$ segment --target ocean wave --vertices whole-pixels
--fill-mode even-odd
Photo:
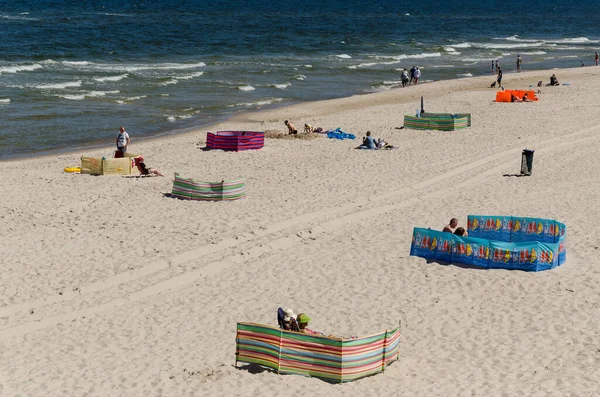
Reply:
[[[272,84],[272,88],[273,87],[280,89],[285,89],[292,85],[290,84],[292,83],[287,82],[289,83],[277,84]]]
[[[250,91],[255,90],[255,87],[254,87],[250,85],[246,85],[238,87],[239,90],[244,91]]]
[[[337,55],[334,55],[337,57],[341,59],[351,59],[352,57],[350,55],[346,54],[341,54]]]
[[[159,83],[160,86],[166,86],[171,85],[178,84],[179,81],[178,80],[174,78],[170,78],[170,79],[163,82]]]
[[[363,63],[356,65],[356,67],[360,67],[362,68],[375,66],[380,65],[388,65],[397,64],[401,62],[400,60],[396,60],[396,61],[374,62],[371,62]]]
[[[516,43],[471,43],[472,47],[478,48],[489,49],[509,49],[530,48],[539,47],[545,44],[542,42],[520,43]]]
[[[119,81],[123,79],[128,77],[128,74],[120,74],[122,75],[114,76],[110,76],[93,78],[93,80],[100,82],[114,82]]]
[[[88,70],[106,72],[132,72],[141,71],[164,70],[182,70],[199,68],[207,66],[204,62],[188,63],[166,63],[146,64],[148,63],[140,64],[117,64],[99,63],[84,61],[62,61],[61,64],[70,67],[80,68],[84,70]]]
[[[307,64],[303,66],[306,68],[313,68],[313,65]]]
[[[548,54],[544,51],[530,51],[528,52],[522,52],[519,54],[524,55],[543,55]]]
[[[471,73],[465,73],[463,74],[458,74],[458,76],[463,77],[473,77],[473,74]]]
[[[396,81],[383,81],[382,84],[385,85],[397,85],[402,83],[402,81],[400,80]]]
[[[44,66],[38,63],[34,63],[36,64],[20,65],[8,66],[0,67],[0,74],[5,73],[15,73],[27,71],[32,71],[40,69]]]
[[[270,98],[272,99],[267,99],[261,100],[254,102],[249,102],[237,103],[229,105],[227,106],[230,107],[251,107],[269,105],[275,102],[279,102],[284,100],[284,98]]]
[[[559,58],[580,58],[580,56],[576,55],[568,55],[564,56],[560,56]]]
[[[496,40],[503,40],[520,42],[529,43],[536,43],[540,42],[545,43],[568,44],[586,44],[599,43],[600,40],[592,40],[586,37],[565,38],[561,39],[522,39],[517,35],[504,38],[499,38]]]
[[[68,66],[87,66],[91,64],[90,62],[86,61],[61,61],[62,64]]]
[[[43,89],[60,90],[58,89],[75,88],[82,86],[82,82],[83,81],[79,80],[77,81],[60,83],[56,83],[40,84],[31,86],[32,88]]]
[[[120,100],[118,100],[115,102],[122,104],[135,101],[141,99],[148,97],[146,95],[142,95],[140,96],[136,96],[124,98]]]
[[[191,74],[185,75],[175,76],[174,78],[178,80],[187,80],[202,76],[205,73],[203,72],[196,72]]]
[[[0,14],[0,19],[12,20],[19,21],[38,21],[41,20],[37,18],[27,17],[22,15],[28,15],[28,13],[22,13],[18,15],[14,15]]]
[[[456,48],[471,48],[472,46],[471,44],[467,42],[462,42],[464,43],[455,44],[451,45],[451,47]]]
[[[186,115],[167,115],[166,114],[165,119],[170,122],[175,122],[179,119],[188,119],[192,117],[192,115],[188,114],[184,114]]]
[[[82,100],[88,97],[92,98],[103,97],[110,94],[116,94],[120,92],[121,91],[115,90],[113,91],[91,91],[78,94],[56,95],[57,97],[61,97],[65,99],[74,100]]]
[[[449,52],[456,52],[456,49],[450,46],[445,46],[444,49],[444,51]]]
[[[5,99],[0,99],[0,104],[7,104],[11,103],[11,99],[9,98],[3,98]]]
[[[306,80],[307,77],[304,75],[301,74],[299,75],[292,76],[297,80],[302,80],[300,81]]]

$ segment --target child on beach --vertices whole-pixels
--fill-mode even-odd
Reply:
[[[298,134],[298,132],[294,125],[287,120],[285,120],[284,123],[287,127],[289,132],[289,134]]]

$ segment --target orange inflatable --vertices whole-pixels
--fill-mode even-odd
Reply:
[[[503,91],[498,91],[496,94],[496,102],[511,102],[511,98],[513,95],[521,100],[526,93],[529,100],[534,101],[538,101],[538,99],[535,95],[535,92],[532,90],[505,90]]]

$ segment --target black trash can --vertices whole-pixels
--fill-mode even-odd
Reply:
[[[534,150],[523,149],[522,153],[521,172],[522,175],[527,175],[527,176],[531,175],[532,171],[533,158],[534,154]]]

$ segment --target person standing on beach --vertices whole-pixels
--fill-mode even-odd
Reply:
[[[495,70],[494,60],[491,60],[491,72],[493,76],[495,73],[496,75]]]
[[[122,126],[118,134],[116,141],[117,151],[118,151],[124,154],[127,150],[128,146],[130,142],[130,138],[124,127]]]
[[[416,70],[416,66],[415,68],[414,64],[410,70],[410,76],[409,85],[413,83],[415,71]]]
[[[417,66],[414,72],[414,84],[417,85],[421,76],[421,72],[418,66]]]
[[[597,51],[595,53],[595,65],[598,66],[599,64],[599,55]]]
[[[406,69],[403,69],[402,73],[401,74],[402,87],[406,87],[407,86],[409,82],[409,78],[408,73]]]
[[[503,75],[502,71],[500,67],[498,67],[497,83],[500,89],[501,87],[502,89],[502,79]]]
[[[517,66],[517,72],[520,73],[521,71],[522,59],[520,55],[517,56],[517,62],[516,60]]]
[[[495,62],[495,66],[496,74],[498,74],[500,70],[499,61],[500,60],[496,60]]]

